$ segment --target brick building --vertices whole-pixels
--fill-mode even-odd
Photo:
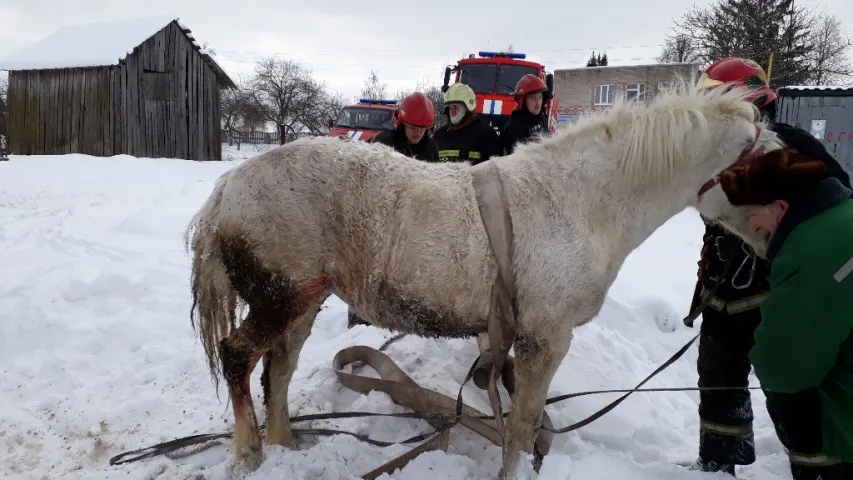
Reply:
[[[698,72],[698,65],[689,63],[673,63],[669,64],[659,64],[593,67],[584,67],[554,70],[554,84],[560,98],[559,116],[561,122],[570,121],[581,115],[612,105],[617,95],[622,92],[628,100],[648,102],[660,86],[668,84],[678,76],[688,79]]]

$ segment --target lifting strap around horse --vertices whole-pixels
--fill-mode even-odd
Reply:
[[[501,413],[503,411],[496,382],[502,377],[505,386],[510,394],[514,394],[513,369],[509,352],[514,342],[516,334],[516,312],[517,308],[513,269],[513,228],[511,215],[499,171],[495,162],[485,162],[471,168],[472,174],[472,184],[480,213],[497,266],[497,274],[492,290],[487,324],[488,328],[489,350],[482,352],[475,369],[487,373],[487,389],[497,429],[502,434],[502,445],[506,445],[506,434]],[[540,430],[536,440],[535,453],[537,468],[550,449],[552,434]],[[549,428],[550,422],[543,410],[543,420]],[[506,449],[503,448],[504,466],[507,466]]]
[[[498,412],[502,412],[499,395],[494,395],[505,362],[514,341],[516,330],[514,277],[512,273],[513,241],[512,222],[500,175],[494,162],[484,162],[481,167],[472,167],[472,184],[480,213],[497,267],[495,282],[492,286],[487,321],[491,363],[488,367],[488,390],[493,412],[496,416],[497,430],[504,432],[503,421]]]

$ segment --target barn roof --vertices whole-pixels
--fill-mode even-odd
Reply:
[[[69,26],[61,28],[52,34],[0,61],[0,70],[32,70],[110,66],[117,65],[138,46],[175,20],[196,48],[200,50],[189,29],[184,26],[173,16],[155,16]],[[217,63],[209,55],[199,51],[205,61],[215,73],[220,84],[235,88],[234,83]]]

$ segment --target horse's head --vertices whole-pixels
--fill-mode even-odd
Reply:
[[[719,174],[729,167],[746,162],[760,154],[777,149],[783,145],[752,103],[746,100],[748,93],[745,89],[703,89],[684,79],[679,79],[668,88],[664,88],[648,106],[629,107],[621,104],[610,114],[611,118],[622,118],[622,124],[628,126],[627,140],[623,144],[626,149],[622,158],[622,168],[629,180],[640,188],[654,192],[667,191],[696,208],[708,219],[719,223],[742,238],[760,254],[764,253],[767,242],[766,235],[750,231],[746,211],[729,203],[717,180]]]
[[[746,164],[752,159],[767,152],[779,149],[785,146],[751,103],[744,101],[745,91],[710,91],[696,90],[695,94],[703,99],[702,114],[708,130],[696,136],[703,137],[704,142],[697,142],[705,147],[699,150],[700,156],[694,160],[708,167],[700,169],[705,175],[704,181],[696,192],[695,206],[705,218],[720,225],[743,239],[760,256],[764,256],[769,238],[768,233],[754,232],[749,228],[749,216],[744,208],[731,205],[719,183],[719,174],[729,167]]]

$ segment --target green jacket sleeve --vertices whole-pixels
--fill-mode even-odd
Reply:
[[[835,365],[842,345],[850,334],[850,321],[845,318],[853,314],[849,299],[845,299],[843,289],[821,262],[789,261],[779,256],[772,266],[770,295],[761,306],[762,320],[755,333],[755,345],[750,353],[755,372],[764,389],[780,393],[792,393],[819,386]]]

